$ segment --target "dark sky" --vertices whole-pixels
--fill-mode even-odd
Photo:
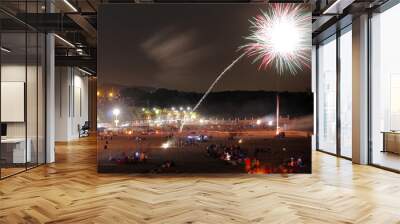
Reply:
[[[245,43],[243,37],[249,34],[249,19],[259,14],[259,9],[265,9],[266,4],[149,4],[127,5],[103,5],[99,11],[98,36],[98,54],[99,83],[110,84],[119,84],[129,86],[148,86],[191,91],[204,92],[221,71],[242,53],[237,51],[239,45]],[[310,89],[311,83],[311,71],[306,69],[295,76],[288,74],[279,75],[272,69],[258,71],[258,63],[252,65],[252,59],[244,57],[240,60],[226,75],[214,89],[215,91],[228,90],[268,90],[291,91],[305,91]]]

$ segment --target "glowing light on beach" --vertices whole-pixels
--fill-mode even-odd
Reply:
[[[166,142],[162,144],[161,147],[161,148],[166,149],[170,147],[170,143],[168,142]]]
[[[116,109],[113,109],[113,115],[118,116],[120,114],[120,110],[118,108],[114,108]]]

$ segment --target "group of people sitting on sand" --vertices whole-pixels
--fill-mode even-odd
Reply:
[[[160,166],[156,168],[151,170],[150,172],[153,173],[164,173],[177,172],[176,168],[175,170],[176,165],[174,161],[172,160],[165,160]]]
[[[304,161],[301,156],[295,157],[290,157],[287,159],[283,159],[281,163],[261,163],[260,157],[264,153],[272,153],[271,148],[256,148],[252,156],[248,155],[248,152],[243,149],[238,145],[228,146],[222,144],[218,145],[214,144],[210,144],[206,149],[207,155],[213,158],[219,159],[231,165],[242,165],[247,173],[257,174],[276,173],[300,173],[305,172],[306,166]]]
[[[226,146],[226,145],[221,144],[217,146],[216,144],[211,144],[206,148],[207,154],[211,157],[220,159],[229,163],[233,165],[237,165],[238,164],[243,163],[244,158],[246,158],[246,153],[244,150],[243,151],[239,145]]]
[[[148,160],[148,156],[145,152],[141,152],[137,151],[130,154],[130,155],[124,152],[122,153],[120,157],[115,157],[117,158],[112,157],[108,159],[111,161],[113,161],[117,163],[118,164],[131,164],[144,163]]]
[[[304,173],[306,168],[306,167],[302,158],[300,157],[299,156],[296,160],[294,157],[290,157],[289,159],[285,160],[280,164],[278,166],[270,164],[261,164],[260,160],[256,158],[246,158],[244,161],[245,165],[245,169],[247,173],[256,174],[281,173]]]

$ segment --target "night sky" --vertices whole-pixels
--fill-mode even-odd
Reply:
[[[139,4],[137,5],[105,5],[100,8],[98,28],[98,80],[100,84],[115,84],[127,86],[147,86],[188,91],[204,92],[221,71],[242,53],[237,51],[238,46],[246,42],[243,37],[249,34],[249,19],[257,15],[260,9],[268,7],[264,4]],[[311,90],[311,70],[306,68],[295,76],[288,74],[279,75],[272,69],[258,71],[258,63],[252,65],[252,58],[243,58],[226,74],[213,91],[230,90],[252,90],[307,91]]]

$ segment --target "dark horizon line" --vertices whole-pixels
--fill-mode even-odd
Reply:
[[[205,93],[207,89],[203,91],[192,91],[186,90],[172,89],[164,87],[144,86],[128,86],[120,84],[112,83],[108,83],[110,84],[103,85],[99,85],[98,88],[101,88],[105,86],[117,86],[120,88],[138,88],[136,89],[143,88],[148,88],[157,90],[164,89],[162,90],[174,91],[190,93],[194,93],[198,94]],[[260,89],[254,90],[244,90],[236,89],[238,90],[229,89],[225,90],[211,91],[211,93],[231,92],[278,92],[283,93],[287,92],[294,93],[312,93],[311,87],[310,89],[293,91],[289,90],[264,90]]]

